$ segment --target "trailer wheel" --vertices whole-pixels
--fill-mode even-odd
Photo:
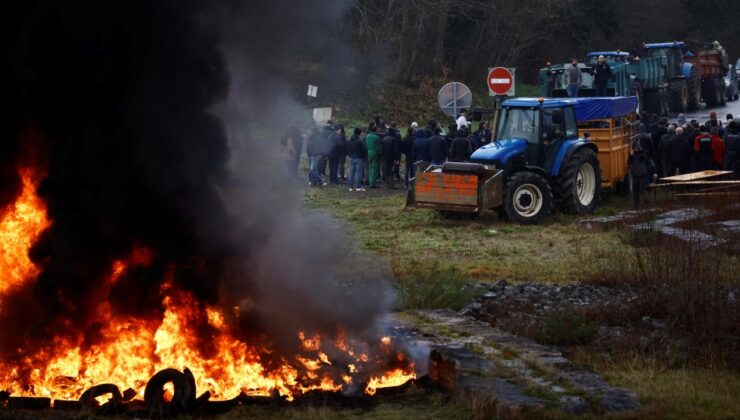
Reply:
[[[719,105],[720,101],[718,97],[718,91],[715,84],[714,79],[705,80],[702,84],[702,96],[708,108],[715,107]]]
[[[596,154],[593,150],[585,148],[578,149],[566,164],[561,175],[558,179],[556,185],[556,191],[558,204],[563,212],[570,214],[590,214],[594,212],[600,199],[601,185],[601,170]]]
[[[680,79],[676,80],[672,80],[670,84],[671,104],[670,109],[674,112],[681,113],[687,111],[689,102],[689,93],[688,84],[685,79]]]
[[[697,77],[695,68],[692,67],[690,74],[687,80],[688,96],[689,99],[688,104],[688,110],[695,110],[700,107],[702,95],[701,82],[700,78]]]
[[[526,171],[516,173],[509,178],[505,184],[503,193],[504,195],[503,216],[509,221],[515,222],[526,225],[538,224],[551,212],[553,201],[553,196],[551,188],[547,180],[542,176],[537,173]]]

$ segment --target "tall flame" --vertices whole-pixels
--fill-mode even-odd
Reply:
[[[102,383],[114,383],[123,389],[132,388],[143,398],[146,382],[156,371],[171,367],[179,369],[187,367],[193,372],[199,391],[209,390],[215,399],[231,398],[241,393],[266,396],[275,391],[289,399],[312,390],[341,391],[346,386],[364,386],[364,391],[372,396],[378,388],[399,385],[415,377],[412,362],[397,363],[405,358],[401,353],[394,353],[391,339],[387,336],[379,340],[378,348],[383,349],[375,359],[348,344],[341,326],[333,339],[325,339],[319,335],[296,332],[296,339],[302,354],[283,359],[277,368],[266,369],[262,356],[274,352],[267,343],[246,343],[233,336],[220,309],[201,304],[189,293],[174,288],[171,281],[166,281],[160,291],[164,312],[160,320],[146,320],[115,315],[107,302],[99,304],[97,318],[103,327],[95,345],[84,345],[67,341],[64,337],[53,337],[45,349],[10,362],[0,361],[0,388],[17,395],[46,396],[56,399],[77,399],[87,388]],[[0,222],[0,306],[4,294],[15,286],[35,279],[40,270],[29,260],[28,251],[41,232],[49,225],[43,201],[36,196],[33,171],[25,170],[21,172],[23,183],[22,193]],[[153,253],[144,247],[135,247],[127,259],[112,262],[108,287],[116,283],[130,267],[151,265]],[[377,375],[368,373],[377,366],[378,357],[393,358],[394,368]],[[194,325],[208,330],[208,354],[203,354],[201,339],[193,329]],[[343,354],[342,360],[352,360],[345,366],[336,366],[329,355]],[[352,384],[359,378],[366,378],[362,384]]]
[[[4,294],[9,289],[23,283],[27,280],[35,277],[39,271],[29,258],[28,251],[39,235],[49,225],[43,201],[36,194],[36,187],[34,183],[34,174],[32,170],[24,169],[20,171],[23,186],[21,193],[16,202],[4,215],[0,214],[0,295]]]

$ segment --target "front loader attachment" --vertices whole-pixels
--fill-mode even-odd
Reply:
[[[502,194],[503,184],[503,171],[483,164],[448,162],[441,166],[432,165],[418,175],[412,182],[413,187],[409,192],[407,198],[407,207],[432,209],[440,211],[473,214],[478,214],[484,211],[501,206],[503,202]]]

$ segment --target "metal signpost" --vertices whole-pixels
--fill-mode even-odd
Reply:
[[[486,81],[489,91],[489,96],[495,97],[495,101],[493,123],[491,128],[495,136],[497,130],[498,116],[501,108],[502,96],[515,96],[515,68],[495,67],[490,69],[489,67]]]

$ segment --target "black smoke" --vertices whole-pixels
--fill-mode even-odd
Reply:
[[[21,150],[32,149],[32,159],[46,174],[39,189],[53,223],[29,252],[42,271],[35,281],[3,298],[0,314],[0,358],[36,351],[56,336],[84,346],[94,344],[100,324],[96,312],[100,302],[108,300],[116,314],[144,318],[162,315],[160,287],[166,278],[198,299],[198,305],[239,306],[241,314],[229,320],[245,341],[266,337],[277,347],[277,358],[295,352],[297,330],[330,335],[342,324],[356,342],[368,341],[376,332],[378,319],[392,304],[387,266],[359,254],[359,244],[343,234],[344,227],[322,215],[302,208],[298,188],[283,179],[274,122],[307,112],[292,97],[279,71],[285,59],[300,63],[299,52],[309,48],[314,53],[338,42],[327,38],[328,30],[345,13],[349,2],[336,0],[305,2],[286,1],[106,0],[22,2],[20,9],[4,16],[5,56],[11,58],[1,83],[13,111],[2,124],[0,208],[19,192],[18,167],[28,164]],[[137,245],[152,249],[152,265],[129,269],[111,290],[105,287],[113,261],[126,258]],[[32,144],[21,134],[25,129],[40,133]],[[204,349],[208,347],[207,330],[203,335]]]

